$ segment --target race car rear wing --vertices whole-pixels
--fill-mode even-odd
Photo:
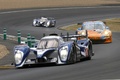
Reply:
[[[83,38],[88,38],[88,34],[87,30],[85,30],[85,34],[81,34],[71,35],[63,36],[61,37],[65,39],[66,38],[68,42],[69,37],[70,38],[73,39],[74,38],[78,39],[76,40]]]

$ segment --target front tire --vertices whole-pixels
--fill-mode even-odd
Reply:
[[[70,61],[68,62],[73,64],[77,62],[77,56],[75,50],[75,48],[72,48],[69,60]]]
[[[89,45],[88,51],[88,55],[87,60],[91,60],[93,52],[92,54],[92,49]]]

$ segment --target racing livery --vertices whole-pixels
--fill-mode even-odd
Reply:
[[[55,27],[56,23],[55,19],[51,17],[45,18],[47,17],[40,17],[42,18],[34,19],[33,22],[33,26],[38,27],[38,26],[47,27]]]
[[[86,37],[87,36],[78,35],[62,36],[63,37],[56,35],[49,35],[44,37],[40,40],[39,41],[36,46],[31,48],[28,46],[24,44],[25,45],[17,45],[14,47],[14,51],[15,67],[17,68],[24,67],[26,65],[36,64],[47,63],[63,64],[67,64],[74,63],[81,60],[82,58],[86,58],[86,59],[90,60],[94,53],[93,54],[92,44],[91,40]],[[70,38],[72,40],[67,41],[63,40],[66,38]],[[75,39],[78,37],[82,38],[79,40]]]
[[[112,42],[112,32],[108,29],[110,28],[103,23],[105,22],[99,21],[86,21],[88,22],[83,22],[82,27],[77,29],[77,34],[84,34],[86,29],[88,33],[88,38],[92,40],[93,42],[97,42],[110,43]]]

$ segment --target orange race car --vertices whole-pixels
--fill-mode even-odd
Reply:
[[[86,33],[85,29],[86,31],[87,29],[88,37],[88,38],[92,40],[93,42],[97,42],[110,43],[112,42],[112,32],[110,31],[108,26],[106,26],[104,22],[100,21],[86,21],[88,22],[83,22],[82,27],[77,29],[77,34],[80,34],[85,35]]]

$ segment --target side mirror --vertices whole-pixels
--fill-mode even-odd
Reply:
[[[108,25],[107,27],[106,25],[106,29],[109,29]]]
[[[81,27],[76,30],[80,31],[81,29]]]
[[[81,25],[83,23],[77,23],[77,25]]]
[[[104,21],[103,22],[106,26],[106,22]]]

